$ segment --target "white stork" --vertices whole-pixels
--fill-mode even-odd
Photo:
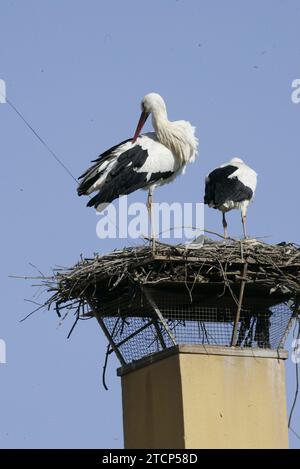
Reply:
[[[204,203],[222,212],[222,220],[224,231],[224,238],[228,237],[225,213],[233,209],[240,209],[241,213],[243,228],[243,233],[245,238],[247,237],[246,228],[246,216],[248,206],[255,194],[257,179],[257,175],[255,171],[248,166],[240,158],[232,158],[229,162],[222,165],[214,170],[206,177],[205,184],[205,190]]]
[[[88,195],[95,191],[99,191],[86,205],[93,206],[100,211],[104,209],[107,204],[122,195],[129,194],[138,189],[142,188],[148,190],[147,206],[151,217],[151,210],[153,199],[153,192],[156,187],[170,182],[178,175],[184,172],[185,166],[188,162],[194,161],[197,151],[198,140],[195,136],[195,129],[189,122],[181,120],[172,122],[168,120],[165,102],[158,93],[150,93],[145,96],[141,103],[142,112],[133,138],[126,140],[104,152],[94,161],[92,166],[80,176],[82,180],[77,189],[79,196]],[[155,131],[139,135],[150,113],[152,116],[152,123]]]

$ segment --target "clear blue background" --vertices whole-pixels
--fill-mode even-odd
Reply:
[[[243,157],[259,174],[257,197],[249,212],[249,230],[251,235],[268,236],[268,242],[299,241],[299,128],[300,106],[291,102],[291,82],[300,76],[300,5],[298,0],[229,0],[225,1],[199,0],[112,0],[106,1],[84,0],[0,0],[0,77],[6,81],[8,96],[76,176],[104,149],[132,135],[139,115],[139,103],[145,92],[160,92],[167,102],[170,119],[188,119],[196,126],[200,144],[198,161],[176,182],[156,191],[156,201],[202,201],[204,176],[209,170],[235,156]],[[102,388],[101,375],[106,341],[94,320],[79,323],[70,340],[65,340],[73,319],[65,321],[59,328],[55,312],[39,312],[23,323],[18,321],[35,306],[23,301],[26,297],[41,302],[30,282],[8,278],[9,274],[36,275],[32,262],[47,275],[55,265],[72,265],[82,253],[105,252],[124,245],[124,240],[99,240],[94,233],[97,219],[94,210],[85,208],[85,200],[77,198],[74,183],[7,104],[0,104],[1,204],[1,292],[0,337],[7,342],[7,364],[0,367],[0,446],[4,448],[57,447],[123,447],[120,380],[115,376],[116,360],[111,361],[107,378],[109,393]],[[289,409],[295,390],[295,366],[287,360],[287,391]],[[220,215],[211,209],[206,214],[206,228],[221,231]],[[241,234],[240,218],[237,212],[228,215],[230,234]],[[298,402],[294,416],[294,429],[300,434],[300,408]],[[145,192],[131,195],[130,201],[145,201]],[[291,434],[291,447],[299,448],[300,442]]]

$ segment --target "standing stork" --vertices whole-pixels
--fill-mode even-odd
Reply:
[[[227,222],[225,217],[225,213],[233,209],[240,209],[241,213],[244,238],[247,238],[246,225],[246,216],[248,206],[255,194],[257,179],[257,175],[255,171],[248,166],[240,158],[233,158],[227,163],[222,165],[214,170],[206,177],[205,184],[205,190],[204,203],[215,209],[222,211],[222,220],[224,231],[224,237],[228,238],[227,226]]]
[[[173,122],[168,120],[166,106],[162,97],[156,93],[150,93],[145,96],[141,103],[141,115],[133,138],[128,139],[104,152],[94,161],[92,166],[80,176],[82,180],[77,189],[79,196],[88,195],[95,191],[99,192],[87,203],[89,207],[93,206],[100,211],[105,208],[104,204],[108,204],[120,196],[129,194],[141,188],[148,190],[147,207],[149,212],[152,228],[153,228],[152,211],[153,195],[154,189],[158,186],[171,182],[175,177],[184,172],[185,166],[188,162],[194,161],[197,151],[198,140],[195,136],[195,129],[189,122],[182,120]],[[152,117],[152,122],[155,132],[147,133],[140,135],[142,129],[150,113]],[[152,230],[152,238],[154,244],[154,228]]]

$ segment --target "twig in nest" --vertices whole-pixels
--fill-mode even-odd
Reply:
[[[105,378],[106,374],[106,370],[108,362],[108,360],[110,353],[110,344],[108,344],[107,347],[106,351],[105,358],[103,366],[102,378],[102,382],[104,389],[108,391],[108,388],[106,384],[106,380]]]
[[[290,412],[288,422],[288,428],[290,428],[291,423],[294,410],[297,400],[299,389],[299,376],[298,363],[297,360],[295,364],[296,382],[296,388],[293,403]],[[299,347],[300,331],[300,319],[298,316],[298,333],[296,339],[296,344],[295,348]]]
[[[67,339],[69,339],[76,325],[79,320],[79,315],[81,304],[79,304],[79,305],[76,312],[76,318],[67,336]]]
[[[38,311],[44,308],[45,306],[46,305],[42,305],[40,306],[24,317],[19,321],[22,322],[26,320],[27,318],[31,316]]]

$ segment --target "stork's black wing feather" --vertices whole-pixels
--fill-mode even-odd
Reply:
[[[209,174],[206,180],[205,189],[204,203],[217,208],[224,204],[226,201],[240,202],[251,199],[253,195],[253,191],[248,187],[246,186],[236,177],[229,178],[238,168],[232,165],[227,165],[227,166],[216,169]]]
[[[124,144],[130,142],[128,141],[132,141],[132,138],[129,138],[114,146],[107,150],[101,154],[94,160],[90,161],[93,163],[94,162],[99,162],[99,161],[103,162],[106,158],[110,156],[112,152],[116,150],[119,147]]]
[[[102,164],[111,157],[112,153],[119,147],[124,144],[132,140],[133,139],[128,139],[114,146],[99,155],[99,157],[92,161],[93,165],[84,172],[78,179],[83,179],[79,185],[77,191],[79,196],[86,195],[91,186],[93,185],[102,174],[102,172],[98,170]]]
[[[139,145],[135,145],[134,147],[126,151],[119,156],[116,164],[109,173],[104,184],[98,194],[93,197],[88,203],[87,206],[97,206],[103,203],[110,203],[115,199],[122,195],[127,195],[138,189],[146,187],[152,183],[171,177],[174,173],[170,171],[151,173],[150,175],[146,172],[138,171],[144,164],[148,156],[148,151],[144,149]]]

